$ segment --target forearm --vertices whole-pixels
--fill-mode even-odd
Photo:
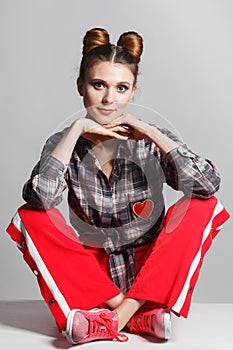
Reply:
[[[47,140],[42,152],[40,160],[34,168],[29,179],[23,187],[23,199],[30,205],[39,209],[56,207],[62,200],[62,195],[67,186],[65,176],[70,159],[77,140],[83,131],[83,119],[79,119],[72,123],[70,127],[63,131],[53,135]]]
[[[146,137],[156,144],[156,145],[160,150],[163,154],[166,154],[172,150],[179,147],[179,144],[170,138],[155,127],[151,125],[146,124],[145,131],[146,129]]]
[[[161,131],[154,126],[149,126],[147,129],[147,136],[160,150],[162,154],[162,165],[167,183],[173,187],[174,189],[182,191],[185,195],[202,198],[208,198],[214,194],[219,189],[220,183],[220,177],[218,172],[214,165],[209,160],[205,159],[200,156],[195,154],[174,135],[168,131],[164,132]]]
[[[52,156],[61,162],[65,165],[68,165],[73,151],[76,143],[78,139],[82,134],[84,130],[84,126],[83,119],[79,119],[72,123],[72,124],[68,129],[60,141],[51,153],[51,157]]]

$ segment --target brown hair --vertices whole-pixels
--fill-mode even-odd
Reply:
[[[138,73],[138,65],[143,49],[143,40],[140,35],[133,31],[129,31],[122,34],[117,42],[117,45],[111,44],[110,41],[108,32],[104,29],[100,28],[94,28],[86,32],[83,41],[83,55],[80,66],[79,75],[80,80],[85,81],[85,75],[89,68],[98,62],[111,62],[124,64],[129,66],[135,78],[134,84],[136,84],[136,81]]]

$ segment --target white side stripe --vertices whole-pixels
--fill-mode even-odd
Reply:
[[[201,257],[201,253],[202,247],[210,232],[213,219],[218,214],[223,210],[223,208],[222,204],[218,201],[216,205],[212,216],[203,233],[202,243],[201,244],[200,248],[191,265],[188,276],[186,280],[182,290],[175,304],[171,309],[179,313],[182,308],[186,298],[190,285],[190,281],[192,277],[198,266]]]
[[[70,309],[64,297],[58,288],[58,287],[53,279],[53,278],[47,268],[35,246],[23,224],[22,226],[23,232],[26,241],[27,247],[32,257],[36,263],[39,270],[55,299],[58,303],[62,310],[65,316],[67,317],[69,312],[70,312]]]
[[[13,218],[13,223],[16,228],[21,232],[22,232],[21,222],[22,223],[19,213],[17,212],[19,211],[17,211]]]

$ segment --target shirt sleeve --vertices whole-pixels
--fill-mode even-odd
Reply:
[[[23,187],[23,197],[26,202],[33,207],[37,209],[47,209],[52,208],[58,205],[62,200],[63,196],[63,192],[67,187],[67,167],[61,162],[57,159],[51,156],[51,152],[59,141],[62,135],[58,133],[49,138],[46,143],[42,151],[40,159],[33,169],[30,177]]]
[[[220,186],[220,176],[215,166],[211,161],[200,156],[191,151],[186,144],[182,143],[174,134],[169,131],[161,130],[180,145],[166,154],[161,156],[161,165],[163,169],[166,183],[176,190],[181,191],[187,196],[194,198],[208,199],[217,192]]]

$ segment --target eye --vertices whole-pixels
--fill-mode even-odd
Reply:
[[[120,93],[122,93],[128,90],[130,88],[128,86],[124,85],[119,85],[117,88]]]
[[[92,83],[92,85],[95,89],[99,90],[104,88],[105,87],[104,83],[100,81],[95,81],[97,82]]]

